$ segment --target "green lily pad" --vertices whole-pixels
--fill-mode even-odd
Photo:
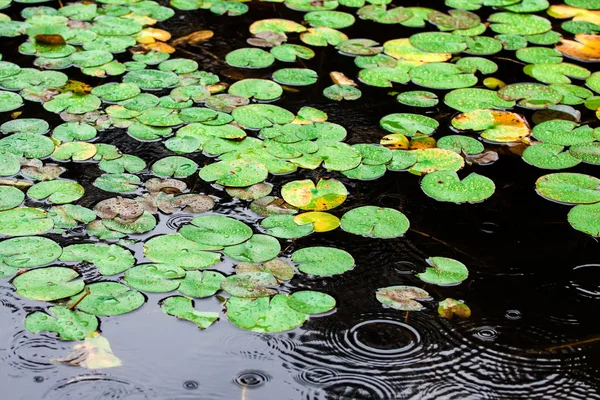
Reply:
[[[84,188],[76,182],[63,180],[55,180],[53,181],[39,182],[34,185],[28,190],[27,195],[32,198],[37,200],[41,200],[45,199],[54,204],[63,204],[70,203],[79,199],[84,195]]]
[[[350,101],[359,99],[362,95],[362,91],[354,86],[348,85],[335,84],[324,89],[323,94],[326,98],[337,101],[346,100]]]
[[[21,107],[23,104],[23,98],[19,94],[11,92],[5,91],[0,90],[0,112],[6,112],[14,110]]]
[[[330,276],[344,273],[354,267],[354,258],[346,251],[339,249],[327,247],[309,247],[295,251],[292,255],[292,261],[299,264],[298,269],[302,272],[313,275],[320,276]]]
[[[144,296],[139,292],[119,283],[111,282],[100,282],[87,285],[86,288],[90,293],[77,304],[78,309],[90,314],[100,316],[108,316],[124,314],[132,311],[140,307],[144,304],[145,300]],[[74,296],[70,301],[77,301],[80,297]]]
[[[47,121],[41,119],[35,118],[22,118],[4,122],[0,127],[0,131],[5,134],[22,133],[44,134],[48,131],[50,127]]]
[[[312,314],[321,314],[330,311],[335,308],[336,302],[334,298],[327,294],[314,291],[306,290],[293,293],[288,298],[288,306],[293,309],[299,312],[311,315]]]
[[[408,169],[414,165],[417,161],[417,155],[413,152],[402,150],[392,150],[393,155],[392,157],[392,161],[387,165],[387,169],[391,171],[403,171]]]
[[[307,47],[299,45],[293,44],[282,44],[271,48],[270,53],[274,56],[276,60],[284,62],[295,62],[298,58],[303,59],[311,59],[315,57],[315,52],[311,49]]]
[[[427,116],[415,114],[404,114],[398,113],[396,114],[390,114],[384,117],[380,121],[380,126],[386,130],[393,133],[400,133],[406,136],[411,137],[417,135],[417,134],[430,135],[438,128],[439,124],[437,121]]]
[[[568,219],[569,223],[574,229],[595,237],[600,237],[600,203],[595,204],[586,205],[577,205],[570,210],[568,214]]]
[[[200,243],[187,239],[180,234],[159,235],[147,241],[144,245],[144,253],[145,257],[154,262],[181,267],[186,270],[204,269],[216,264],[221,261],[221,256],[217,253],[211,252],[205,250],[218,250],[223,246],[219,244],[215,246],[207,244]],[[209,240],[211,239],[210,235],[207,235]]]
[[[433,107],[437,105],[439,101],[437,95],[431,92],[427,91],[407,91],[409,92],[404,92],[398,95],[396,99],[399,103],[410,106],[417,107]]]
[[[572,146],[569,151],[571,155],[581,160],[585,163],[596,165],[600,165],[600,143],[594,142],[595,143],[581,144]]]
[[[542,34],[548,31],[552,28],[551,22],[540,16],[528,14],[520,14],[508,12],[499,12],[491,15],[487,20],[493,23],[489,27],[495,32],[501,34],[531,35]]]
[[[66,307],[58,306],[48,308],[48,313],[39,311],[29,314],[25,320],[25,328],[29,331],[35,334],[44,331],[54,332],[58,334],[61,340],[83,340],[88,334],[97,330],[99,325],[97,317],[80,311],[72,311]]]
[[[249,226],[242,222],[232,218],[218,215],[210,215],[206,216],[199,216],[190,221],[190,225],[183,226],[180,231],[181,235],[187,239],[206,245],[224,247],[239,244],[251,238],[252,234],[252,230]]]
[[[242,48],[230,52],[226,55],[225,60],[229,65],[240,68],[264,68],[268,67],[274,63],[275,59],[273,55],[261,49],[253,48]]]
[[[528,83],[519,83],[508,85],[499,90],[498,94],[502,99],[510,101],[513,100],[519,100],[518,104],[524,108],[537,109],[543,109],[559,103],[562,99],[562,95],[551,87],[540,84]]]
[[[152,171],[159,176],[164,177],[171,177],[180,178],[187,177],[197,172],[198,164],[188,158],[177,156],[169,156],[171,157],[166,157],[159,160],[152,165]]]
[[[379,238],[393,238],[403,236],[409,228],[410,224],[408,219],[402,212],[388,208],[382,208],[374,206],[363,206],[352,210],[345,213],[341,220],[341,226],[344,231],[363,236]]]
[[[123,78],[123,83],[136,85],[141,89],[155,90],[162,89],[174,86],[179,83],[179,77],[174,72],[166,71],[143,69],[145,70],[129,71]]]
[[[241,96],[249,98],[253,98],[257,100],[266,101],[278,99],[284,91],[278,83],[262,79],[244,79],[237,82],[230,86],[228,92],[233,95]]]
[[[425,272],[415,275],[425,282],[431,284],[444,286],[455,285],[459,284],[468,278],[468,269],[464,264],[454,259],[442,257],[431,257],[426,261],[432,266],[427,268]]]
[[[90,125],[85,123],[75,122],[69,122],[57,126],[53,131],[52,137],[62,142],[85,141],[90,140],[96,137],[98,131],[94,127]]]
[[[228,277],[221,282],[221,289],[233,296],[241,298],[253,298],[268,297],[277,293],[277,291],[269,287],[279,287],[279,282],[270,274],[266,272],[249,272],[245,273],[238,273]]]
[[[236,122],[245,127],[251,129],[260,129],[272,126],[276,124],[286,124],[293,121],[295,116],[290,112],[280,107],[266,104],[253,104],[235,108],[232,112],[232,116]]]
[[[140,178],[135,175],[123,173],[117,174],[107,173],[109,174],[103,174],[94,181],[93,185],[107,192],[120,193],[129,193],[134,191],[137,189],[141,182]]]
[[[284,69],[279,69],[273,73],[273,80],[278,83],[289,86],[305,86],[313,84],[317,81],[318,75],[316,71],[310,69],[304,68],[286,68]]]
[[[554,173],[540,177],[536,182],[536,191],[543,197],[550,200],[566,204],[587,204],[600,202],[600,179],[596,178],[592,176],[578,173]]]
[[[491,90],[475,88],[464,88],[462,89],[455,89],[445,95],[444,100],[445,104],[461,112],[467,112],[482,109],[499,109],[499,110],[511,108],[515,106],[515,100],[504,100],[503,98],[499,97],[497,92]]]
[[[422,289],[412,286],[405,286],[391,286],[378,289],[376,295],[377,300],[384,305],[397,310],[404,311],[419,311],[425,308],[419,301],[426,301],[431,299],[429,293]]]
[[[226,314],[228,318],[232,323],[240,328],[256,332],[281,332],[293,329],[302,325],[307,320],[308,315],[297,311],[291,308],[288,304],[288,296],[284,295],[277,295],[270,299],[266,297],[255,299],[232,297],[226,303],[227,310]]]
[[[246,262],[261,262],[268,261],[276,257],[280,253],[281,249],[279,241],[271,236],[255,234],[248,240],[242,243],[232,246],[224,247],[223,254],[235,260]]]
[[[455,89],[473,86],[477,83],[478,79],[473,73],[466,72],[461,69],[457,65],[444,63],[430,63],[418,66],[410,70],[409,74],[412,82],[420,86],[436,89]]]
[[[17,290],[16,293],[18,296],[34,300],[52,301],[68,297],[75,295],[83,290],[84,284],[83,280],[78,280],[74,281],[74,279],[80,277],[78,273],[70,268],[58,267],[49,267],[31,270],[16,277],[12,282]]]
[[[230,161],[222,161],[203,167],[200,171],[200,177],[207,182],[215,181],[223,186],[234,187],[246,187],[261,182],[267,178],[268,174],[267,168],[262,164],[258,162],[250,160],[239,159]]]
[[[186,274],[185,270],[179,267],[162,264],[143,264],[134,267],[126,271],[124,277],[124,281],[132,288],[146,292],[159,293],[174,291],[179,287],[181,280]]]
[[[313,229],[311,225],[300,225],[294,222],[294,215],[273,215],[261,221],[261,226],[266,229],[266,231],[269,235],[280,238],[289,239],[296,239],[307,235],[313,232]]]
[[[398,68],[382,67],[373,67],[375,68],[364,69],[359,72],[359,80],[362,82],[371,86],[380,87],[392,87],[394,83],[406,83],[410,81],[407,71]]]
[[[563,120],[550,120],[537,125],[533,128],[532,133],[535,138],[546,143],[567,146],[590,143],[596,139],[595,130],[587,125],[580,126],[575,122]]]
[[[18,206],[23,202],[25,197],[24,193],[20,190],[16,188],[10,187],[0,186],[0,211],[8,210],[14,208]]]
[[[166,298],[162,303],[161,308],[165,313],[194,323],[201,329],[206,329],[215,322],[219,318],[219,314],[215,312],[201,312],[194,309],[194,302],[188,298],[180,296]]]
[[[348,27],[354,24],[355,20],[354,15],[346,13],[337,11],[314,11],[306,14],[304,18],[311,26],[316,27],[326,27],[336,29],[340,29]]]
[[[182,279],[178,289],[184,295],[197,298],[203,298],[212,296],[221,289],[221,283],[226,279],[223,275],[217,272],[211,271],[188,271],[183,279]]]
[[[523,159],[528,163],[538,168],[556,170],[564,169],[573,167],[581,163],[581,160],[571,155],[568,151],[564,151],[566,147],[556,144],[544,143],[540,143],[528,147],[523,153]]]
[[[80,222],[83,223],[88,223],[96,219],[96,214],[92,211],[84,207],[70,204],[52,207],[48,212],[48,217],[53,218],[55,228],[74,228],[78,226]]]
[[[492,180],[488,178],[475,173],[471,173],[461,181],[455,171],[434,171],[424,177],[421,182],[421,186],[425,194],[439,201],[452,202],[460,204],[465,202],[472,203],[480,202],[490,197],[495,192],[495,186]]]
[[[121,174],[126,173],[138,173],[146,168],[146,164],[144,160],[136,156],[125,154],[121,157],[113,160],[104,160],[100,161],[98,165],[101,170],[108,173]]]
[[[25,207],[20,207],[4,211],[0,211],[0,234],[10,236],[24,236],[40,234],[48,232],[54,225],[53,220],[47,217],[46,211],[35,208]]]
[[[48,137],[33,133],[22,132],[13,134],[0,139],[0,152],[8,152],[18,156],[23,156],[27,158],[43,158],[53,153],[55,146],[53,141]]]
[[[304,43],[308,45],[322,47],[329,45],[336,46],[343,42],[343,41],[348,40],[348,36],[341,32],[335,29],[324,27],[317,27],[313,28],[309,28],[307,32],[303,32],[300,36],[300,40]]]
[[[459,53],[467,48],[466,40],[461,36],[443,32],[423,32],[415,34],[410,37],[410,44],[418,49],[422,51],[434,53]]]
[[[50,239],[43,237],[32,236],[30,237],[23,237],[8,239],[0,242],[0,264],[7,265],[16,268],[27,268],[43,266],[55,261],[62,254],[62,249],[57,243]]]
[[[482,153],[485,150],[483,144],[475,139],[467,136],[459,135],[448,135],[450,136],[445,136],[439,139],[437,143],[438,148],[449,150],[453,151],[459,154],[463,153],[469,155],[473,155]]]
[[[141,92],[140,88],[136,84],[132,83],[110,83],[104,85],[98,86],[92,89],[92,94],[97,96],[106,101],[113,102],[117,102],[127,100],[132,98],[140,94]]]
[[[122,272],[128,269],[134,265],[135,261],[130,251],[117,245],[93,244],[75,244],[64,248],[59,260],[68,262],[79,261],[84,261],[95,265],[99,272],[105,276],[114,275]]]

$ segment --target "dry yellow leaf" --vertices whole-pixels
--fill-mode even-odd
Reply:
[[[162,52],[170,54],[174,53],[176,50],[175,48],[163,42],[154,42],[156,43],[143,44],[142,46],[144,50],[153,50]]]
[[[200,30],[187,35],[176,39],[171,42],[171,45],[178,46],[186,44],[191,45],[199,43],[208,40],[214,36],[214,32],[209,30]]]
[[[329,74],[334,84],[357,86],[357,84],[351,79],[345,76],[342,72],[333,71]]]
[[[171,34],[167,31],[161,29],[153,28],[146,28],[137,34],[136,39],[137,42],[143,44],[148,44],[153,43],[157,41],[161,41],[165,42],[171,39]]]
[[[566,5],[553,5],[548,9],[547,14],[555,18],[562,19],[570,18],[572,17],[574,21],[584,21],[600,25],[600,11],[592,11],[585,9],[573,7]]]
[[[600,61],[600,35],[579,34],[575,36],[576,41],[572,40],[562,39],[560,44],[556,46],[556,49],[566,56],[581,61]]]

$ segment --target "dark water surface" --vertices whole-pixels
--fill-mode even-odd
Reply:
[[[482,173],[496,183],[496,194],[482,204],[461,206],[436,202],[421,191],[418,176],[391,172],[375,182],[358,182],[327,171],[303,171],[284,177],[268,177],[277,192],[284,182],[318,175],[339,178],[351,192],[347,201],[332,213],[339,215],[360,205],[378,205],[402,210],[411,221],[411,229],[403,238],[388,240],[361,238],[339,230],[296,240],[283,256],[312,245],[336,246],[352,253],[358,266],[345,274],[327,278],[296,276],[285,289],[311,288],[334,296],[339,306],[329,315],[311,319],[301,328],[281,334],[258,334],[240,330],[224,318],[206,330],[164,314],[157,303],[165,294],[148,295],[147,305],[125,316],[102,318],[101,330],[124,366],[96,372],[51,362],[66,355],[74,343],[56,340],[53,334],[31,334],[23,329],[24,316],[45,304],[21,299],[6,279],[0,283],[0,399],[14,400],[123,399],[240,399],[244,400],[351,399],[600,399],[600,343],[592,340],[600,336],[600,260],[597,241],[569,227],[566,217],[569,207],[545,201],[534,192],[534,181],[545,172],[528,165],[510,152],[485,145],[500,152],[500,160],[490,166],[466,166],[465,171]],[[322,89],[331,84],[327,73],[339,70],[354,78],[357,70],[350,58],[337,54],[333,48],[317,49],[317,57],[304,63],[319,73],[319,83],[286,96],[276,103],[294,112],[306,105],[328,112],[329,120],[348,128],[348,143],[377,143],[384,134],[377,124],[380,118],[392,112],[424,112],[398,104],[385,90],[363,87],[363,98],[356,102],[334,103],[321,96]],[[424,285],[413,273],[423,271],[430,255],[458,258],[470,268],[470,279],[456,287],[425,287],[437,300],[449,297],[463,300],[473,309],[471,319],[447,321],[436,315],[437,302],[426,303],[426,311],[406,313],[382,307],[374,295],[377,288],[393,285]],[[177,37],[202,29],[214,30],[215,37],[201,46],[222,59],[228,51],[244,46],[250,22],[274,16],[299,20],[302,14],[271,3],[252,3],[250,13],[240,17],[218,17],[208,11],[182,12],[160,25]],[[149,164],[169,154],[162,143],[141,143],[127,136],[122,129],[101,132],[99,142],[116,144],[123,152],[141,156]],[[198,191],[221,197],[215,211],[244,220],[258,230],[259,217],[248,210],[245,202],[235,200],[194,176],[186,181]],[[91,207],[101,199],[115,196],[90,185],[101,172],[93,165],[69,163],[67,177],[76,178],[87,190],[81,205]],[[418,30],[360,21],[345,31],[349,37],[384,40],[409,36]],[[268,76],[271,70],[245,72],[231,68],[197,49],[199,68],[234,78]],[[149,235],[136,236],[136,240],[174,231],[191,219],[189,214],[160,215],[160,225]],[[506,83],[528,81],[517,64],[495,59]],[[441,120],[436,139],[449,133],[450,110],[442,106],[427,114]],[[223,311],[216,297],[196,301],[197,310]],[[58,119],[29,102],[22,116]],[[14,52],[22,39],[2,39],[4,55]],[[64,72],[95,86],[105,81],[83,76],[73,69]],[[216,266],[220,272],[233,273],[231,259]],[[573,170],[597,176],[597,168],[583,165]],[[33,58],[15,55],[21,66],[30,66]],[[50,237],[64,245],[78,235]],[[130,247],[141,260],[143,241]],[[421,2],[422,6],[446,10],[441,3]],[[186,155],[203,165],[207,158],[200,154]],[[83,271],[84,277],[94,279],[92,273]],[[401,90],[417,89],[411,83]]]

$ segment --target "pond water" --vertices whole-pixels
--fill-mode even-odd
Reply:
[[[494,180],[496,191],[490,198],[478,204],[457,204],[437,201],[421,191],[418,176],[404,172],[389,172],[374,181],[353,180],[323,168],[267,177],[277,195],[284,184],[299,179],[335,178],[341,181],[350,193],[343,204],[331,212],[339,217],[358,206],[372,205],[400,210],[410,219],[410,228],[402,237],[391,239],[364,238],[338,229],[282,242],[282,258],[288,260],[294,251],[313,246],[336,247],[352,254],[356,266],[343,274],[326,277],[298,274],[279,288],[283,294],[307,289],[327,293],[337,300],[334,311],[311,317],[302,326],[282,333],[259,333],[240,329],[228,321],[218,296],[195,300],[196,310],[220,312],[220,319],[206,330],[163,313],[158,302],[174,293],[146,293],[145,305],[127,314],[101,318],[100,331],[122,363],[121,367],[93,370],[53,362],[67,355],[76,342],[59,340],[53,332],[32,333],[23,328],[26,315],[47,309],[48,303],[18,297],[10,279],[0,280],[0,386],[8,400],[126,399],[245,399],[600,399],[600,342],[599,338],[600,264],[597,239],[571,228],[566,216],[571,206],[548,201],[534,191],[538,177],[553,172],[534,167],[502,145],[485,143],[485,149],[499,152],[499,160],[490,165],[465,165],[467,173],[475,172]],[[425,109],[402,105],[388,93],[430,89],[441,98],[449,91],[422,88],[410,82],[385,89],[359,84],[363,95],[358,101],[331,101],[321,94],[331,83],[328,73],[337,70],[354,79],[358,70],[351,58],[330,47],[314,47],[317,56],[294,66],[314,69],[320,77],[316,84],[287,92],[275,104],[296,113],[302,107],[314,107],[328,114],[328,121],[344,126],[348,132],[346,143],[378,143],[386,133],[379,125],[380,118],[393,113],[415,113],[429,116],[440,122],[434,138],[456,133],[449,126],[457,111],[443,104]],[[201,30],[212,30],[215,37],[172,55],[197,60],[201,70],[213,72],[229,83],[245,78],[267,78],[284,63],[268,68],[247,70],[229,66],[222,60],[233,49],[247,47],[248,26],[259,19],[284,18],[301,22],[304,14],[277,3],[250,2],[250,12],[237,16],[219,16],[207,10],[181,11],[156,25],[176,38]],[[194,192],[212,195],[217,201],[212,213],[240,219],[259,233],[262,217],[249,210],[248,202],[230,197],[221,187],[205,182],[196,173],[183,179]],[[140,156],[148,165],[173,153],[165,148],[164,141],[142,142],[127,135],[125,128],[110,128],[99,133],[97,142],[114,144],[124,153]],[[414,274],[424,272],[431,256],[450,257],[468,265],[469,278],[456,287],[426,284]],[[408,285],[426,289],[435,300],[423,302],[424,310],[406,312],[382,306],[375,296],[376,289],[396,285]],[[64,178],[78,181],[87,193],[75,203],[92,209],[99,201],[117,196],[92,185],[103,172],[91,163],[66,162]],[[158,225],[150,232],[129,235],[127,247],[144,263],[144,241],[158,235],[175,233],[197,215],[178,211],[172,214],[157,213]],[[351,38],[367,38],[382,42],[424,31],[399,25],[383,25],[357,18],[356,24],[342,30]],[[534,81],[522,72],[511,50],[487,57],[499,65],[495,76],[508,84]],[[469,318],[442,319],[437,311],[438,302],[446,298],[462,299],[472,310]],[[2,59],[30,68],[33,57],[17,53],[24,38],[2,38]],[[63,121],[36,103],[26,102],[19,118],[45,118],[53,128]],[[62,246],[91,242],[82,226],[62,234],[45,234]],[[61,71],[94,87],[122,77],[93,78],[72,67]],[[76,265],[87,283],[102,280],[120,281],[121,274],[104,278],[89,264]],[[212,269],[229,276],[237,262],[226,257]],[[582,163],[568,171],[598,176],[598,166]],[[582,123],[598,126],[594,113],[579,105]],[[443,2],[410,2],[401,6],[425,6],[446,12]],[[183,155],[203,166],[213,159],[199,152]],[[24,4],[14,4],[4,12],[17,20]],[[484,21],[497,10],[486,7],[475,12]],[[27,199],[25,204],[46,209],[52,205]],[[533,110],[515,108],[532,123]],[[143,181],[155,176],[146,170],[137,174]],[[2,122],[11,120],[10,113],[1,113]],[[577,63],[595,72],[595,64]],[[295,33],[288,42],[302,44]],[[341,11],[355,13],[355,9],[340,7]],[[126,52],[116,59],[130,60]]]

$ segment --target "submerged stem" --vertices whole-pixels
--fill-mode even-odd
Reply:
[[[87,288],[86,286],[84,294],[72,304],[68,307],[69,310],[73,310],[82,300],[90,294],[90,290],[88,286]]]

